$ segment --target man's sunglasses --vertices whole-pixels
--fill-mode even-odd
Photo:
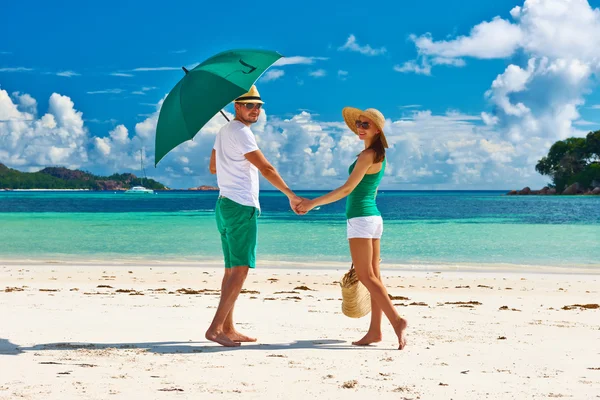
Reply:
[[[242,103],[245,108],[249,110],[255,109],[255,108],[259,110],[262,108],[262,104],[258,103]]]
[[[355,123],[356,127],[359,128],[365,129],[369,129],[370,123],[368,122],[364,122],[357,120]]]

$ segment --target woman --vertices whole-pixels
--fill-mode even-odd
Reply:
[[[383,130],[386,118],[376,109],[361,110],[347,106],[342,112],[345,121],[349,128],[364,142],[365,150],[360,153],[357,159],[349,168],[349,178],[345,184],[327,194],[312,200],[305,200],[296,207],[296,212],[305,213],[316,207],[334,202],[348,196],[346,206],[347,232],[352,260],[359,279],[369,291],[371,296],[371,320],[369,329],[364,337],[352,344],[357,345],[367,345],[381,341],[382,337],[381,327],[382,311],[386,315],[394,329],[399,341],[399,349],[403,349],[406,343],[404,334],[407,324],[406,320],[400,317],[393,305],[381,280],[379,263],[380,255],[380,240],[383,230],[383,221],[376,204],[377,188],[384,174],[386,163],[385,150],[388,146]]]

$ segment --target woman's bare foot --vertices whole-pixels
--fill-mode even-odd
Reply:
[[[351,343],[354,345],[359,346],[366,346],[371,344],[380,342],[382,340],[382,336],[381,332],[376,333],[372,333],[369,331],[364,337],[357,341]]]
[[[221,346],[230,347],[236,347],[240,346],[240,343],[232,340],[228,337],[222,332],[217,332],[207,331],[205,335],[206,339],[217,343],[223,345]]]
[[[255,342],[258,340],[255,338],[253,338],[245,335],[239,332],[234,330],[235,331],[228,331],[223,333],[231,340],[235,342]]]
[[[406,346],[406,342],[405,331],[407,327],[407,322],[404,318],[400,318],[400,322],[394,327],[394,329],[398,337],[399,343],[399,348],[397,349],[401,350]]]

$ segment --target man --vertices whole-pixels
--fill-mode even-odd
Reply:
[[[221,238],[225,264],[225,273],[222,281],[220,302],[212,322],[205,335],[207,339],[228,347],[240,346],[240,342],[253,342],[257,340],[240,333],[234,328],[233,313],[234,306],[250,268],[255,268],[257,239],[257,218],[260,212],[259,195],[259,172],[274,186],[286,195],[289,199],[293,211],[302,200],[292,192],[276,170],[267,160],[258,147],[250,126],[258,120],[263,103],[255,86],[251,87],[250,91],[235,100],[235,119],[224,126],[217,135],[210,161],[210,173],[216,174],[220,191],[216,206],[217,225]]]

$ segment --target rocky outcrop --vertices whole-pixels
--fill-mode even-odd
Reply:
[[[123,186],[122,182],[120,182],[112,180],[106,180],[104,181],[97,181],[96,183],[97,187],[96,190],[106,190],[110,191],[119,190],[127,190]]]
[[[585,193],[583,186],[578,183],[574,183],[566,188],[563,192],[562,194],[565,195],[572,195],[581,194]]]
[[[582,185],[578,183],[574,183],[565,189],[561,194],[564,195],[579,195],[583,194],[592,195],[600,195],[600,187],[596,187],[593,189],[587,189]],[[557,193],[556,188],[550,188],[546,186],[540,190],[532,190],[528,187],[526,187],[521,190],[512,190],[505,195],[556,195]]]
[[[205,185],[201,185],[201,186],[189,188],[188,190],[193,191],[217,191],[220,189],[217,187]]]
[[[513,190],[507,193],[507,195],[522,195],[539,194],[539,191],[533,191],[533,193],[529,187],[526,187],[519,191]]]
[[[528,187],[523,188],[521,191],[518,192],[519,195],[527,195],[531,194],[531,189]]]
[[[600,195],[600,187],[598,187],[591,189],[591,188],[586,191],[585,195]]]

